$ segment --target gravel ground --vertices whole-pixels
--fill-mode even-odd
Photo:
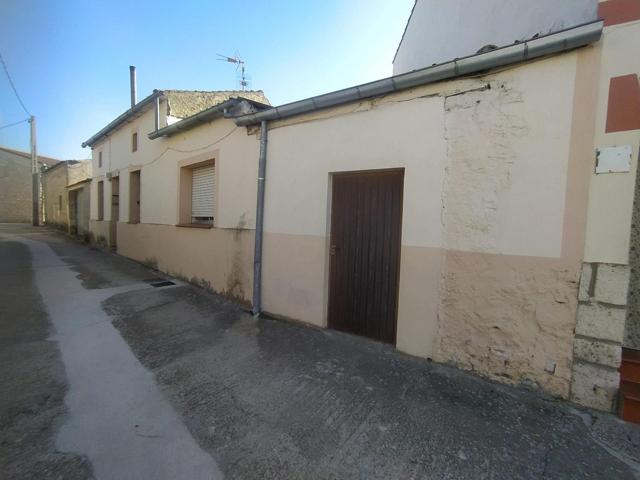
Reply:
[[[33,284],[33,273],[30,267],[30,255],[27,247],[16,242],[2,241],[0,245],[0,469],[0,477],[10,479],[80,479],[92,478],[91,464],[82,456],[57,451],[55,445],[55,433],[65,415],[64,398],[67,388],[64,369],[55,341],[49,340],[51,327],[38,293]]]
[[[604,437],[614,431],[609,425],[619,426],[625,432],[638,432],[610,416],[592,414],[526,390],[491,383],[458,370],[400,354],[391,347],[341,333],[267,319],[255,319],[230,302],[189,286],[114,296],[103,305],[140,361],[151,371],[184,418],[194,437],[216,460],[228,479],[337,478],[387,479],[395,478],[474,479],[636,479],[638,451],[621,430],[611,435],[621,443],[616,446]]]
[[[16,234],[47,243],[75,274],[82,291],[124,287],[102,302],[102,307],[141,365],[146,368],[192,436],[229,479],[549,479],[640,479],[640,429],[612,416],[578,408],[525,389],[504,386],[449,367],[402,355],[392,347],[349,335],[265,318],[255,319],[232,302],[189,285],[127,290],[128,286],[166,277],[134,262],[69,241],[64,236],[39,229],[0,227],[0,478],[93,478],[89,458],[56,449],[56,437],[70,422],[63,398],[69,389],[57,341],[50,339],[51,325],[34,280],[28,247],[11,239]]]

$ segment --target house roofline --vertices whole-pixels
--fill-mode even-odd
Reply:
[[[61,160],[56,163],[47,169],[46,172],[50,172],[63,165],[70,166],[79,163],[79,161],[77,160]]]
[[[352,87],[286,104],[236,118],[236,124],[242,126],[254,125],[264,121],[278,120],[302,114],[392,93],[398,91],[487,71],[496,68],[523,63],[529,60],[563,52],[588,45],[601,39],[603,20],[597,20],[563,30],[489,51],[455,59],[451,61]]]
[[[411,12],[405,25],[405,27],[399,43],[396,49],[392,62],[393,65],[393,62],[394,64],[401,46],[404,39],[415,10],[418,0],[414,0],[414,4],[412,8]]]
[[[130,119],[135,117],[144,112],[149,105],[152,104],[155,99],[164,95],[164,91],[158,90],[154,90],[152,94],[151,94],[123,113],[90,138],[81,144],[83,148],[88,146],[92,147],[99,141],[122,124]]]
[[[85,183],[90,183],[92,180],[92,178],[86,178],[84,179],[79,181],[72,184],[67,185],[65,188],[70,189],[76,188]]]
[[[0,150],[17,155],[24,158],[31,159],[31,153],[7,147],[0,146]],[[53,158],[41,155],[37,155],[38,162],[45,164],[49,163],[53,165],[63,161],[63,160]]]
[[[196,114],[181,120],[177,122],[152,132],[148,134],[148,138],[152,140],[161,137],[167,137],[179,132],[185,131],[218,118],[229,117],[235,116],[229,110],[234,108],[245,102],[256,110],[264,110],[272,107],[266,104],[242,97],[233,97],[223,102],[213,106]]]

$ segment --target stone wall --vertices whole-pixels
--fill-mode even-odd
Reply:
[[[624,347],[640,350],[640,175],[637,175],[636,182],[634,208],[631,232],[629,257],[630,271],[630,280],[628,302],[627,318],[624,341]]]
[[[629,283],[629,267],[624,265],[597,263],[584,263],[580,282],[579,299],[574,345],[573,376],[571,390],[571,399],[580,404],[606,411],[614,410],[619,386],[619,376],[618,369],[620,365],[622,345],[624,334],[627,299]]]
[[[32,187],[31,164],[30,160],[0,149],[0,222],[21,223],[29,223],[32,219]]]

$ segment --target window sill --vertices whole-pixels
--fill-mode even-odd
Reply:
[[[176,227],[187,228],[206,229],[212,229],[214,225],[208,224],[177,224]]]

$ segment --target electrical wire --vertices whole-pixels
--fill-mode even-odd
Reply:
[[[0,130],[14,126],[25,122],[29,122],[31,120],[29,119],[24,119],[13,123],[0,126]]]
[[[23,102],[17,90],[10,74],[1,53],[0,54],[0,61],[2,65],[10,84],[17,99],[23,109],[28,116],[31,117],[30,113]]]
[[[221,142],[233,134],[239,127],[235,126],[233,129],[223,136],[212,143],[204,146],[189,150],[185,150],[168,147],[159,155],[150,161],[139,165],[142,167],[149,165],[155,162],[164,156],[167,152],[172,151],[178,153],[195,153],[195,152],[207,149]]]

